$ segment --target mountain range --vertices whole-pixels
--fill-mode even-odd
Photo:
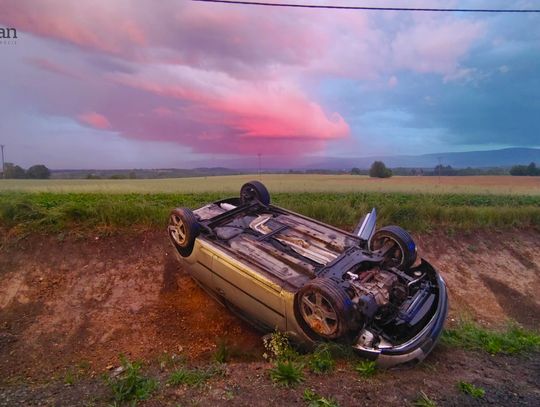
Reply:
[[[455,168],[462,168],[471,167],[476,168],[499,167],[509,167],[520,164],[525,165],[534,162],[540,166],[540,149],[530,148],[506,148],[498,150],[441,153],[417,155],[375,156],[351,158],[339,158],[335,157],[323,158],[306,166],[307,169],[349,169],[355,167],[362,169],[369,168],[373,162],[377,160],[382,161],[389,167],[422,168],[432,168],[440,164],[447,166],[449,165]]]

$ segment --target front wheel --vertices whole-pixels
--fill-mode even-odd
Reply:
[[[325,278],[316,278],[308,283],[298,291],[295,297],[294,309],[297,320],[308,336],[315,340],[321,340],[336,339],[342,337],[350,330],[352,303],[345,291],[335,281]]]
[[[171,213],[169,219],[168,230],[169,238],[174,246],[183,257],[187,257],[192,253],[195,240],[199,233],[200,229],[197,219],[192,211],[186,208],[175,208]]]
[[[417,250],[415,242],[407,231],[398,226],[386,226],[376,231],[371,238],[369,242],[369,249],[372,251],[380,251],[385,253],[386,261],[385,265],[391,267],[395,267],[401,270],[405,270],[411,267],[415,262],[417,258]]]

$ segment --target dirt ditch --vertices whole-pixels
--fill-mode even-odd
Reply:
[[[261,334],[232,315],[206,295],[177,264],[163,231],[153,231],[126,235],[81,237],[43,236],[32,235],[18,240],[6,239],[0,248],[0,382],[1,386],[17,386],[21,383],[42,383],[62,377],[70,366],[85,365],[91,374],[98,375],[109,367],[118,364],[118,355],[122,353],[130,358],[155,361],[167,354],[177,354],[194,361],[210,359],[220,341],[225,341],[233,351],[235,363],[256,366],[262,362]],[[510,319],[536,330],[540,325],[540,232],[515,232],[473,232],[463,235],[425,234],[416,236],[422,255],[440,270],[449,285],[451,304],[450,322],[465,313],[485,325],[498,326]]]

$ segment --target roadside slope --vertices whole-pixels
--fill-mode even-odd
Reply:
[[[260,334],[236,318],[207,296],[177,264],[163,231],[152,231],[130,235],[121,234],[105,237],[62,237],[31,235],[21,239],[4,242],[0,249],[0,375],[6,382],[18,377],[43,377],[60,372],[84,360],[97,373],[117,362],[119,353],[145,360],[155,360],[165,352],[180,354],[189,359],[209,359],[220,341],[225,341],[245,359],[259,360],[262,352]],[[536,248],[540,246],[540,232],[470,232],[465,235],[424,234],[416,236],[422,255],[439,269],[448,282],[451,302],[450,322],[464,314],[471,316],[482,324],[497,327],[512,319],[534,330],[539,326],[540,302],[536,296],[540,289],[540,253]]]

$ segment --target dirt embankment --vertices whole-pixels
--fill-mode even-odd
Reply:
[[[85,360],[97,371],[117,362],[120,352],[131,358],[152,359],[165,352],[177,353],[196,358],[212,352],[220,339],[228,340],[246,349],[258,350],[260,340],[257,333],[212,301],[180,268],[164,236],[156,232],[131,236],[72,238],[62,241],[52,237],[31,237],[4,245],[0,253],[0,339],[3,345],[0,349],[0,377],[7,378],[14,375],[30,376],[57,371]]]
[[[180,268],[163,233],[156,231],[130,235],[119,235],[107,237],[76,237],[30,236],[16,241],[12,239],[5,241],[0,248],[0,384],[6,385],[32,381],[42,382],[52,377],[61,378],[70,367],[84,364],[97,375],[111,365],[118,365],[118,354],[154,362],[166,352],[182,355],[189,359],[208,359],[220,341],[225,341],[238,353],[237,359],[261,361],[262,346],[259,333],[236,318],[207,296]],[[540,234],[536,232],[481,232],[462,235],[425,234],[416,237],[422,255],[441,271],[449,286],[451,303],[450,321],[465,313],[486,325],[497,326],[512,318],[527,327],[537,329],[540,321]]]

